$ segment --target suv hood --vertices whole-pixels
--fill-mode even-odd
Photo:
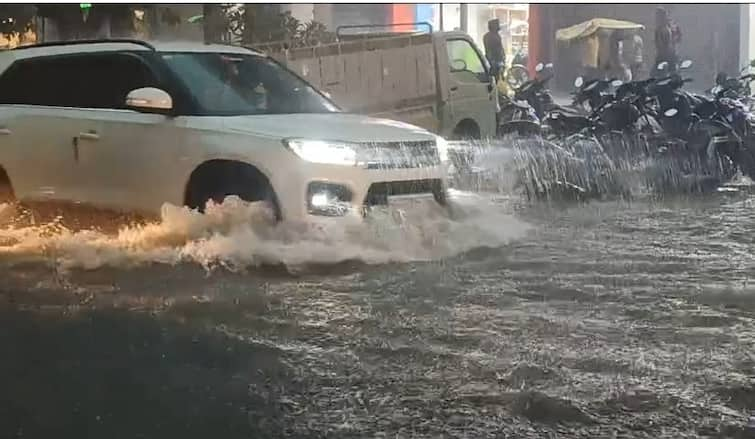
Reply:
[[[223,118],[226,129],[277,138],[300,138],[316,140],[335,140],[351,142],[390,142],[435,140],[435,135],[421,128],[402,122],[359,115],[340,113],[328,113],[326,114],[299,114],[236,116]]]

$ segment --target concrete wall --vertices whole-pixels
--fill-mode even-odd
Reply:
[[[304,23],[312,21],[314,18],[314,5],[305,3],[298,3],[294,4],[282,4],[281,7],[282,11],[286,12],[286,11],[290,12],[292,16],[301,22]]]
[[[739,70],[740,54],[740,33],[742,9],[740,4],[675,4],[673,5],[662,5],[670,11],[673,19],[680,25],[683,34],[680,49],[680,57],[691,59],[695,64],[690,73],[694,80],[688,88],[700,90],[711,87],[717,71],[725,71],[734,74]],[[554,87],[561,90],[571,90],[574,78],[579,74],[579,47],[569,47],[555,43],[555,31],[560,28],[567,27],[592,18],[614,18],[632,21],[645,25],[645,30],[642,34],[645,45],[645,60],[647,65],[653,65],[655,58],[654,37],[655,9],[658,4],[540,4],[542,18],[536,30],[531,28],[531,32],[538,31],[544,47],[532,56],[539,57],[543,61],[553,61],[556,66],[556,75]]]
[[[380,24],[388,23],[392,21],[390,4],[339,4],[318,4],[314,14],[316,20],[321,22],[334,31],[338,26],[345,25]]]

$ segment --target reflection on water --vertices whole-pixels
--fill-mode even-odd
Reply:
[[[80,232],[43,235],[30,229],[4,229],[0,273],[6,281],[0,292],[0,350],[3,354],[0,431],[21,437],[93,435],[115,437],[379,437],[545,437],[556,434],[566,437],[752,437],[746,421],[754,409],[755,295],[748,278],[755,268],[752,249],[755,200],[742,196],[718,196],[665,202],[601,203],[571,207],[519,206],[499,205],[487,199],[467,202],[482,205],[465,221],[442,226],[444,245],[412,238],[406,230],[391,241],[356,241],[344,232],[336,241],[319,236],[299,244],[297,236],[257,227],[245,234],[234,227],[233,212],[220,213],[199,227],[190,214],[168,211],[162,225],[128,229],[116,237]],[[260,255],[278,262],[303,262],[305,255],[323,263],[292,275],[288,269],[257,267]],[[347,257],[326,259],[328,245],[334,255],[342,245]],[[206,271],[203,266],[223,266],[251,268]],[[52,252],[59,264],[49,264]]]

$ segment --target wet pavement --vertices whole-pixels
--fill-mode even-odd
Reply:
[[[434,239],[482,242],[438,258],[374,258],[373,245],[323,264],[321,249],[310,265],[294,270],[285,267],[292,243],[279,241],[281,264],[274,264],[271,241],[246,242],[267,256],[262,267],[218,236],[171,241],[153,230],[136,241],[77,235],[54,239],[39,232],[4,232],[6,251],[0,254],[0,356],[0,437],[224,438],[275,437],[524,437],[755,437],[747,421],[755,407],[755,290],[748,280],[755,267],[753,244],[755,198],[722,195],[661,202],[597,203],[580,206],[532,206],[500,201],[495,208],[506,212],[488,223],[511,231],[498,243],[477,228],[455,230],[463,236],[435,235]],[[242,235],[222,231],[238,243]],[[476,216],[491,215],[491,207]]]

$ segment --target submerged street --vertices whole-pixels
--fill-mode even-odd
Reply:
[[[584,206],[525,206],[513,200],[482,200],[474,228],[455,230],[438,226],[434,237],[454,241],[448,233],[463,233],[466,241],[487,238],[490,246],[477,245],[432,261],[359,260],[376,256],[372,243],[353,242],[349,261],[324,260],[328,244],[335,255],[345,242],[297,246],[290,241],[225,233],[238,245],[224,248],[220,237],[167,244],[165,230],[134,230],[117,239],[78,234],[69,239],[28,229],[3,230],[0,350],[2,354],[0,431],[15,437],[75,436],[84,432],[93,437],[624,437],[753,437],[747,421],[755,405],[751,380],[755,372],[755,295],[747,280],[755,262],[751,253],[755,200],[745,195],[718,195],[663,202],[595,203]],[[238,271],[237,262],[256,260],[253,255],[265,254],[267,266]],[[274,263],[273,256],[300,263],[295,271]],[[191,229],[172,222],[176,236]],[[491,230],[500,230],[499,243],[490,242]],[[426,243],[431,232],[420,229],[402,233],[424,233]]]
[[[0,378],[0,439],[524,438],[755,438],[755,208],[755,7],[748,4],[609,4],[594,4],[324,4],[10,4],[0,7]]]

